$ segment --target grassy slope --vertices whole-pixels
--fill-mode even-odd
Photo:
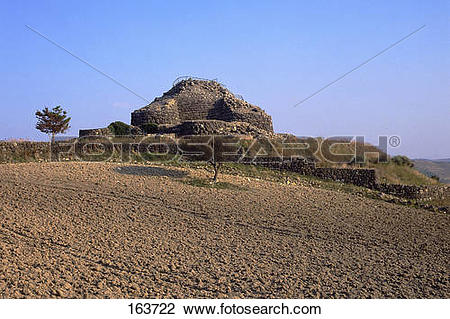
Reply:
[[[377,173],[377,177],[380,182],[386,183],[397,184],[420,185],[428,185],[439,184],[439,182],[421,173],[415,169],[410,167],[396,165],[392,163],[385,164],[376,164],[368,165],[375,168]]]

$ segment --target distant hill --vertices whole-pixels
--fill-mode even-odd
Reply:
[[[435,175],[439,177],[440,181],[443,183],[450,184],[450,159],[426,160],[428,159],[414,159],[414,165],[417,170],[426,175],[429,176]]]

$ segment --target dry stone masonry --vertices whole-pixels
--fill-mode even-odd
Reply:
[[[179,82],[161,97],[156,98],[153,102],[131,114],[131,125],[142,127],[148,124],[157,124],[163,133],[175,133],[179,135],[200,134],[216,134],[220,131],[227,134],[231,133],[255,135],[268,135],[273,134],[272,118],[260,108],[236,97],[232,93],[217,82],[204,80],[187,79]]]
[[[323,179],[338,181],[368,188],[375,188],[376,184],[376,174],[374,169],[360,169],[338,168],[328,168],[316,167],[315,163],[307,160],[301,159],[280,160],[279,158],[262,158],[261,161],[253,161],[252,164],[264,166],[273,169],[280,169],[295,172],[304,175],[314,176]]]

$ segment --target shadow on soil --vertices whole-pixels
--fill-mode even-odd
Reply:
[[[189,179],[182,180],[181,182],[188,185],[199,187],[211,188],[220,189],[242,190],[247,190],[247,188],[242,186],[235,185],[227,182],[220,182],[220,181],[213,184],[211,179],[191,178],[187,178]]]
[[[185,172],[180,170],[168,169],[159,167],[137,166],[126,166],[124,167],[119,167],[115,168],[115,171],[121,174],[133,175],[140,176],[160,176],[158,177],[164,176],[176,178],[181,178],[189,175]]]

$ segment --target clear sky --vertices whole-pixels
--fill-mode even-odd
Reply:
[[[15,138],[46,139],[47,137],[34,129],[34,111],[45,106],[63,105],[73,118],[69,135],[76,135],[80,128],[103,127],[116,119],[129,123],[131,111],[145,105],[144,101],[107,79],[29,30],[24,25],[29,25],[65,47],[149,100],[168,90],[176,76],[187,75],[217,79],[251,103],[261,106],[272,116],[276,131],[308,136],[365,135],[368,142],[377,142],[377,135],[399,135],[402,142],[401,147],[390,150],[392,154],[402,153],[414,158],[450,158],[450,1],[169,1],[10,1],[0,0],[0,55],[1,95],[0,139]],[[427,27],[297,107],[293,105],[413,31],[423,25]]]

